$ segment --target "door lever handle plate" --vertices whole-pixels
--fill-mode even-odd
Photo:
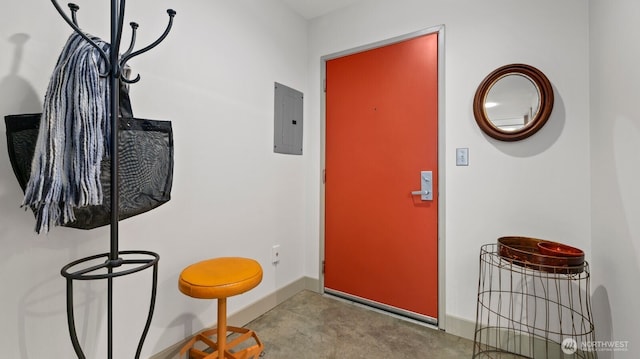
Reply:
[[[412,191],[411,194],[414,195],[420,195],[422,201],[432,201],[433,197],[432,190],[433,192],[432,175],[432,171],[421,171],[421,191]]]

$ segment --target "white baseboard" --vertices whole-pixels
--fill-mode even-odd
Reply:
[[[234,313],[229,315],[227,320],[228,325],[241,327],[262,315],[299,292],[303,290],[320,291],[320,280],[308,277],[303,277],[295,281],[262,298],[250,305]],[[178,355],[181,348],[190,338],[187,338],[182,341],[176,343],[156,354],[152,355],[149,359],[179,359]]]
[[[446,327],[444,328],[447,333],[451,334],[471,340],[474,340],[475,328],[475,321],[472,321],[448,315],[446,317]]]

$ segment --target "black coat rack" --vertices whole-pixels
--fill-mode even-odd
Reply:
[[[62,268],[61,273],[67,283],[67,316],[70,335],[73,347],[79,359],[86,359],[79,342],[75,326],[73,292],[73,280],[107,280],[108,292],[107,314],[108,348],[107,358],[113,359],[113,282],[114,278],[131,274],[153,267],[153,278],[149,310],[146,323],[138,344],[135,359],[139,358],[147,334],[150,326],[154,310],[157,290],[157,279],[159,255],[153,252],[137,250],[131,251],[120,251],[118,234],[119,212],[118,148],[119,97],[120,81],[131,84],[140,81],[140,76],[130,80],[123,75],[122,70],[130,59],[151,50],[163,41],[170,32],[176,12],[168,8],[169,22],[164,32],[156,41],[138,51],[133,51],[136,39],[137,23],[131,22],[132,33],[131,42],[128,48],[123,54],[119,54],[125,10],[125,0],[111,0],[111,16],[110,20],[111,34],[109,55],[79,28],[76,14],[80,7],[75,4],[68,4],[71,14],[71,19],[55,0],[51,0],[57,11],[69,25],[98,51],[105,65],[106,71],[101,76],[108,79],[109,93],[109,119],[111,124],[110,175],[111,200],[110,207],[111,212],[110,231],[110,252],[79,259],[68,264]]]

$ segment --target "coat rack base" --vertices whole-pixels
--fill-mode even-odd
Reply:
[[[107,280],[108,290],[108,323],[109,327],[108,336],[109,358],[113,358],[112,349],[113,339],[112,335],[113,309],[113,282],[115,278],[133,274],[151,268],[153,269],[150,302],[148,314],[145,326],[137,347],[136,359],[140,357],[143,344],[150,327],[155,306],[156,299],[159,255],[150,251],[133,250],[129,251],[121,251],[116,259],[111,259],[110,253],[99,254],[76,260],[68,264],[61,269],[61,275],[66,278],[67,316],[69,331],[73,347],[79,359],[87,359],[78,340],[75,322],[74,307],[74,294],[73,285],[75,281]]]

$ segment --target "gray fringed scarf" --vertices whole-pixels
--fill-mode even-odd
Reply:
[[[100,178],[100,164],[104,154],[108,152],[108,144],[104,141],[109,138],[108,103],[109,93],[107,79],[99,77],[101,70],[105,72],[103,62],[98,51],[78,34],[74,33],[69,38],[57,62],[46,92],[38,138],[31,168],[31,176],[26,188],[23,206],[34,208],[36,213],[36,233],[48,232],[51,225],[62,225],[75,220],[74,208],[101,204],[103,199]],[[108,44],[94,37],[94,41],[108,53]]]

